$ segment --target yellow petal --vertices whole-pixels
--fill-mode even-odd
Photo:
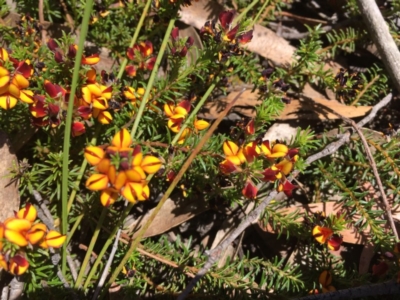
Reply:
[[[110,124],[113,119],[111,113],[107,111],[101,111],[98,115],[97,117],[98,121],[102,124]]]
[[[132,139],[130,135],[128,130],[124,128],[122,130],[115,134],[112,141],[112,145],[118,148],[119,149],[124,148],[128,148],[132,143]]]
[[[180,106],[176,106],[174,110],[174,114],[176,114],[181,115],[185,117],[188,113],[188,111],[184,108]]]
[[[236,156],[238,154],[239,150],[239,148],[234,142],[230,141],[225,141],[223,145],[223,150],[225,155],[228,156]]]
[[[97,84],[88,84],[87,87],[91,94],[97,97],[101,97],[102,95],[102,91],[99,85]]]
[[[46,225],[42,223],[38,223],[38,224],[33,225],[31,229],[27,232],[26,237],[30,243],[30,244],[34,245],[38,243],[44,236],[47,230],[47,229]]]
[[[96,169],[98,172],[103,174],[107,174],[111,165],[111,163],[110,159],[106,158],[102,159],[101,160],[96,166]]]
[[[37,211],[35,207],[29,203],[25,206],[26,207],[19,210],[16,216],[19,219],[24,219],[30,221],[32,224],[36,219],[37,215]]]
[[[8,218],[4,223],[7,232],[7,230],[8,230],[20,232],[25,232],[30,229],[32,225],[30,221],[25,219],[20,219],[12,217],[10,218]]]
[[[127,170],[126,173],[128,179],[126,179],[130,182],[138,182],[140,183],[143,179],[140,173],[133,169],[129,170]]]
[[[143,188],[142,192],[139,196],[138,194],[138,200],[140,201],[144,201],[148,199],[150,195],[150,190],[148,185],[145,185]]]
[[[0,67],[0,87],[4,87],[5,86],[9,83],[10,79],[9,73],[5,74],[1,74],[6,72],[1,72],[2,69],[5,70],[4,68]],[[6,71],[8,72],[7,69]]]
[[[19,74],[15,74],[12,80],[12,83],[17,86],[21,91],[21,89],[25,89],[29,86],[29,82],[23,75]]]
[[[107,175],[101,174],[92,174],[88,179],[86,183],[86,187],[89,189],[94,191],[106,189],[108,187],[109,179]]]
[[[277,158],[277,157],[281,157],[286,156],[289,150],[287,146],[283,144],[279,144],[279,143],[273,146],[270,157]]]
[[[6,230],[5,233],[5,238],[10,242],[21,247],[23,247],[28,245],[28,242],[24,235],[18,232],[10,230]]]
[[[287,175],[292,171],[293,167],[293,163],[290,161],[286,159],[283,159],[282,161],[275,165],[277,169],[278,169],[285,175]]]
[[[62,235],[62,234],[56,231],[52,230],[50,230],[47,234],[45,238],[45,241],[48,247],[56,248],[60,248],[62,246],[66,239],[66,235]]]
[[[11,109],[17,104],[17,98],[7,94],[8,95],[0,96],[0,107],[6,110]]]
[[[112,189],[107,189],[101,192],[100,200],[103,206],[107,207],[115,203],[118,198],[118,193],[117,193]]]
[[[174,115],[174,111],[175,107],[172,103],[167,103],[165,104],[164,105],[164,111],[166,116],[171,117]]]
[[[8,261],[7,263],[6,258],[1,252],[0,255],[0,268],[2,268],[7,271],[8,271]]]
[[[122,192],[122,196],[128,201],[134,203],[136,203],[136,199],[139,197],[137,196],[142,194],[143,188],[141,183],[129,182],[125,185],[125,186]]]
[[[100,163],[101,160],[105,157],[105,153],[103,149],[99,147],[91,146],[87,147],[86,147],[84,151],[84,156],[89,163],[90,164],[94,166],[95,166]]]
[[[92,101],[93,108],[96,108],[100,110],[106,110],[109,106],[108,107],[108,102],[105,98],[101,97],[97,98],[93,98]]]
[[[320,274],[319,279],[319,283],[323,286],[328,287],[332,282],[332,277],[329,271],[325,270]]]
[[[113,185],[116,190],[120,190],[125,184],[127,181],[127,175],[125,171],[119,171],[117,175],[114,183],[113,184]]]
[[[25,103],[30,104],[34,103],[33,95],[34,95],[33,91],[27,90],[21,90],[20,93],[20,100],[24,102]]]
[[[181,122],[176,122],[176,120],[170,119],[169,119],[167,124],[168,128],[170,128],[171,131],[175,133],[178,133],[180,130],[180,126]]]
[[[140,166],[142,162],[143,158],[143,153],[141,152],[139,152],[135,154],[132,161],[132,166]]]
[[[200,131],[205,129],[209,127],[211,125],[206,121],[202,120],[199,120],[195,121],[194,125],[196,129]]]
[[[141,167],[147,174],[153,174],[157,172],[161,167],[162,163],[161,162],[157,157],[153,156],[145,156],[142,162]]]

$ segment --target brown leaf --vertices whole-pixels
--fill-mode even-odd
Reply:
[[[322,98],[312,98],[317,103],[312,103],[312,101],[293,99],[290,104],[286,104],[285,108],[279,117],[277,117],[278,120],[301,119],[338,119],[336,115],[326,112],[323,107],[325,106],[348,118],[351,118],[363,116],[370,111],[371,107],[369,106],[347,106],[335,100],[329,100]],[[250,117],[255,117],[255,106],[261,103],[259,102],[257,91],[252,94],[251,90],[246,90],[239,98],[235,104],[231,112],[235,112]],[[227,97],[221,98],[211,102],[206,103],[199,117],[210,119],[216,119],[220,112],[222,112],[225,108],[239,93],[239,91],[235,91],[230,93]]]
[[[179,205],[177,205],[178,201],[170,198],[166,200],[166,201],[143,236],[143,238],[159,235],[187,221],[208,209],[205,203],[195,197],[189,199],[179,200]],[[141,218],[130,224],[127,230],[129,232],[135,231],[133,237],[134,239],[140,229],[147,221],[154,209],[151,209]]]

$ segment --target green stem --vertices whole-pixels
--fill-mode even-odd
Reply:
[[[86,159],[84,159],[80,168],[76,181],[74,182],[74,186],[78,187],[83,177],[86,167],[88,163]],[[76,195],[78,190],[80,190],[78,188],[74,188],[71,192],[68,202],[67,210],[68,212],[69,213],[74,201]],[[102,125],[99,122],[96,126],[95,132],[94,136],[90,142],[90,145],[96,145],[97,141],[97,137],[99,134]]]
[[[261,15],[264,11],[266,7],[269,3],[271,1],[267,0],[266,0],[263,5],[261,9],[258,12],[256,16],[252,22],[251,25],[251,27],[255,27],[254,26],[257,22],[259,19]]]
[[[175,23],[175,18],[172,18],[170,21],[163,40],[153,69],[148,82],[145,93],[143,97],[132,128],[131,135],[132,139],[134,139],[140,121],[146,105],[148,99],[156,78],[161,61],[167,46],[173,28]]]
[[[78,227],[80,223],[84,216],[84,214],[82,214],[78,216],[73,226],[69,232],[68,233],[66,244],[67,245],[69,244],[70,240],[72,237],[74,233]]]
[[[209,87],[208,89],[199,102],[186,120],[184,124],[182,125],[180,130],[174,138],[171,143],[171,145],[175,145],[178,141],[183,132],[192,121],[195,117],[200,109],[201,109],[203,105],[216,86],[215,80]]]
[[[259,2],[259,0],[255,0],[249,5],[235,18],[235,22],[239,22],[255,5]],[[267,0],[266,2],[268,2]]]
[[[75,284],[76,289],[80,288],[81,284],[85,271],[86,268],[92,254],[93,249],[96,242],[106,215],[108,211],[107,207],[103,207],[100,217],[98,221],[94,232],[90,243],[86,252],[86,254],[82,264],[80,268],[79,274]]]
[[[129,203],[129,204],[125,209],[122,214],[121,218],[119,219],[118,223],[113,229],[99,254],[88,275],[84,284],[84,290],[87,290],[86,289],[90,283],[92,278],[96,272],[97,268],[101,261],[108,248],[111,244],[112,243],[116,233],[120,227],[134,205],[133,203]]]
[[[129,48],[133,47],[136,42],[145,19],[147,15],[147,13],[150,7],[152,0],[147,0],[146,4],[143,11],[140,19],[135,30],[134,34],[130,43]],[[119,72],[117,76],[117,79],[121,79],[122,76],[128,61],[129,60],[125,57],[121,64]]]
[[[67,223],[68,211],[67,207],[68,191],[69,165],[69,152],[71,132],[73,107],[76,90],[78,83],[82,57],[84,48],[84,44],[88,30],[89,20],[90,22],[90,16],[93,5],[93,0],[87,0],[85,6],[84,14],[81,26],[80,35],[77,53],[75,60],[74,68],[67,113],[64,137],[63,154],[62,179],[62,199],[61,203],[62,207],[61,212],[61,230],[62,234],[67,234]],[[62,272],[65,277],[66,265],[66,259],[67,255],[66,248],[66,244],[64,244],[62,250]]]

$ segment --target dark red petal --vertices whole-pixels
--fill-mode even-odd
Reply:
[[[61,52],[57,51],[55,53],[55,61],[58,63],[62,63],[64,60],[62,55]]]
[[[247,181],[247,182],[243,190],[242,191],[243,196],[244,196],[251,199],[255,199],[257,195],[257,191],[258,193],[256,186],[255,187],[251,181]]]
[[[389,267],[386,262],[383,261],[378,264],[373,265],[372,268],[372,274],[376,276],[382,276],[386,274],[389,268]]]
[[[153,57],[149,59],[145,62],[145,69],[150,70],[150,71],[153,70],[156,59],[157,58]]]
[[[239,29],[239,24],[237,24],[237,25],[226,33],[227,38],[231,41],[234,40]]]
[[[31,76],[33,68],[32,65],[30,65],[25,62],[20,62],[16,68],[16,72],[22,75],[26,78],[28,79]]]
[[[186,100],[181,101],[180,104],[179,102],[177,106],[179,106],[183,108],[189,113],[191,109],[191,105],[190,101]]]
[[[224,11],[219,14],[219,20],[222,27],[225,31],[229,30],[229,28],[234,18],[235,12],[234,10],[230,10],[228,11]]]
[[[176,42],[179,38],[179,29],[180,28],[176,27],[172,30],[171,35],[171,36],[174,42]]]
[[[54,84],[47,80],[45,80],[44,87],[47,93],[50,97],[55,99],[61,96],[64,96],[65,94],[65,90],[63,89],[58,85]]]
[[[239,35],[237,38],[238,42],[241,44],[245,44],[249,43],[252,39],[253,35],[253,30],[249,30],[251,31],[248,31]]]
[[[48,42],[47,43],[48,48],[52,51],[55,51],[58,47],[58,45],[54,39],[50,38]]]
[[[75,58],[77,51],[76,47],[74,46],[76,45],[70,45],[68,49],[68,57],[73,58]]]

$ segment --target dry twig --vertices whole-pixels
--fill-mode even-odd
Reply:
[[[357,0],[359,9],[370,34],[378,49],[379,53],[386,68],[394,82],[399,92],[400,90],[400,53],[394,40],[389,31],[389,29],[379,9],[375,0]]]

